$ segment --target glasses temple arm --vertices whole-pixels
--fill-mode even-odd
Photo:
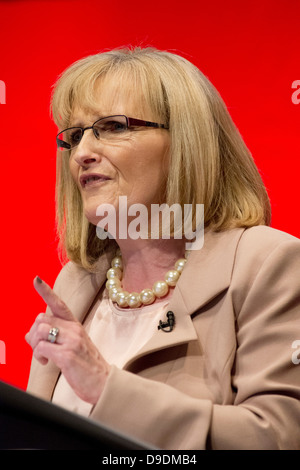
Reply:
[[[56,140],[57,146],[58,148],[61,147],[68,149],[72,148],[71,147],[69,143],[68,145],[68,143],[61,140],[57,137]]]

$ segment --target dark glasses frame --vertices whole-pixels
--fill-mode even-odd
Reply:
[[[126,122],[126,129],[133,127],[145,127],[158,128],[169,129],[169,127],[164,124],[160,124],[149,121],[142,120],[134,118],[128,117],[125,115],[111,115],[113,116],[108,116],[101,118],[96,121],[90,126],[83,128],[79,126],[74,126],[63,130],[57,134],[56,138],[57,148],[64,148],[70,150],[76,147],[80,142],[86,130],[92,129],[94,135],[97,139],[101,138],[96,131],[94,126],[101,121],[110,118],[116,118],[120,117],[125,118]],[[72,145],[60,139],[59,140],[59,136],[65,132],[74,129],[81,129],[81,137],[79,141],[76,145]]]

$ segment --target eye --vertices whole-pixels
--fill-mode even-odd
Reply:
[[[110,132],[122,132],[126,130],[127,128],[126,124],[125,124],[121,122],[116,121],[112,121],[106,124],[106,129]]]
[[[79,127],[78,129],[74,129],[74,130],[70,132],[68,141],[71,145],[72,146],[77,145],[80,143],[82,136],[82,131]]]
[[[97,137],[101,138],[101,134],[117,134],[122,133],[127,130],[127,124],[125,119],[123,122],[123,119],[118,120],[114,119],[103,119],[96,123],[95,128],[94,128],[97,135]]]

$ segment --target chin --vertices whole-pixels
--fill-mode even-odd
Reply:
[[[91,224],[96,226],[101,219],[102,218],[96,215],[96,213],[97,207],[90,208],[84,208],[84,214],[86,218]]]
[[[108,220],[107,219],[108,215],[108,211],[105,210],[105,206],[107,203],[109,209],[109,214],[112,218],[114,222],[118,216],[114,205],[108,202],[106,203],[102,202],[100,202],[96,205],[86,206],[84,208],[84,214],[87,219],[91,224],[97,226],[99,223],[99,226],[106,230],[107,230],[107,223],[104,219]],[[97,215],[97,210],[99,206],[102,206],[102,213]],[[103,224],[101,224],[102,219],[103,220]]]

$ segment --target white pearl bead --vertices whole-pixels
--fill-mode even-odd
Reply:
[[[117,304],[121,307],[127,307],[128,305],[127,300],[127,296],[130,294],[126,291],[119,291],[116,296],[116,298]]]
[[[141,291],[140,296],[140,297],[142,304],[147,305],[149,305],[153,303],[155,299],[155,295],[153,291],[150,289],[145,289]]]
[[[109,289],[109,298],[114,302],[116,302],[117,298],[117,294],[122,290],[120,287],[111,287],[113,288]]]
[[[175,286],[180,276],[180,274],[178,270],[171,270],[167,272],[165,276],[165,280],[169,286]]]
[[[114,268],[110,268],[107,272],[107,279],[113,278],[115,277],[121,280],[122,278],[122,270],[120,268],[116,267]]]
[[[113,278],[108,279],[106,283],[106,287],[108,290],[113,287],[121,287],[121,283],[119,279],[115,277]]]
[[[121,256],[115,256],[112,261],[111,263],[111,267],[114,268],[120,268],[122,271],[123,267],[122,258]]]
[[[181,273],[187,260],[183,258],[180,259],[175,263],[175,267],[177,271]]]
[[[143,289],[140,294],[136,292],[129,293],[123,290],[121,286],[122,272],[123,266],[121,252],[119,249],[111,263],[111,267],[107,273],[107,278],[106,287],[108,290],[110,299],[115,302],[117,302],[120,307],[128,307],[135,308],[140,306],[141,304],[148,305],[154,302],[156,298],[163,297],[169,293],[169,286],[174,287],[178,280],[186,262],[186,259],[182,258],[177,261],[175,265],[175,269],[168,271],[165,276],[165,281],[159,281],[155,282],[152,289]]]
[[[155,282],[152,289],[156,297],[161,297],[165,296],[168,292],[169,289],[167,283],[164,281],[159,281]]]
[[[136,308],[140,306],[141,304],[140,295],[136,292],[131,292],[127,297],[127,302],[129,307],[132,308]]]

